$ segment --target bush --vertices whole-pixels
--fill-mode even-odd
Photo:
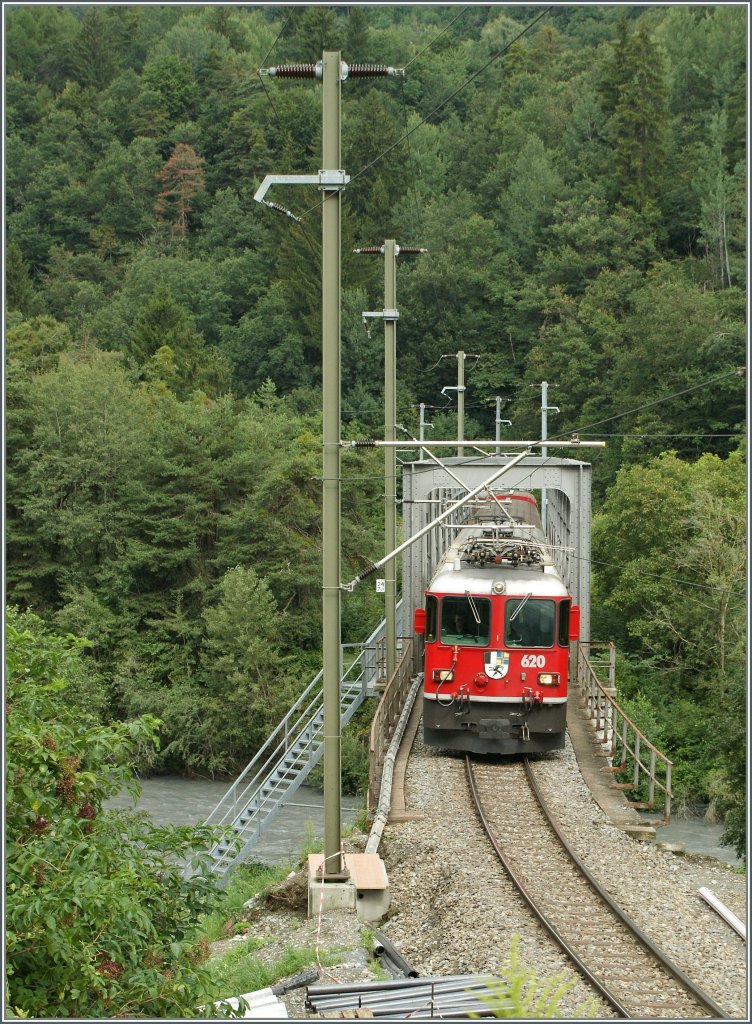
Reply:
[[[208,828],[155,828],[145,815],[103,810],[103,801],[124,788],[137,789],[130,765],[138,744],[156,744],[156,719],[146,718],[104,727],[68,698],[68,677],[80,680],[82,640],[49,635],[37,617],[9,612],[7,620],[6,757],[6,926],[7,1000],[12,1014],[22,1017],[198,1016],[195,1007],[207,999],[209,979],[196,938],[199,916],[211,910],[220,897],[214,880],[200,870],[201,859],[215,838]],[[198,873],[184,880],[182,864],[190,856]]]

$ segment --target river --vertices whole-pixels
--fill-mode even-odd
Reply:
[[[720,839],[725,827],[720,823],[711,823],[698,816],[672,816],[670,823],[665,826],[656,827],[656,841],[683,845],[687,853],[695,853],[713,857],[736,867],[742,863],[732,847],[721,846]]]
[[[229,788],[229,783],[206,780],[188,780],[178,777],[166,776],[141,779],[142,793],[137,805],[138,809],[148,812],[155,824],[197,824],[203,822]],[[297,858],[308,841],[311,832],[322,838],[324,829],[323,793],[302,785],[259,842],[254,857],[268,863],[287,863]],[[724,825],[710,822],[699,816],[682,817],[674,816],[669,825],[656,828],[656,840],[682,844],[688,852],[707,855],[733,865],[742,863],[732,848],[719,845]],[[342,797],[342,828],[354,822],[363,806],[363,799]],[[108,807],[134,807],[133,802],[126,792],[107,802]],[[655,814],[647,812],[645,816],[654,820]]]
[[[188,780],[179,777],[165,776],[141,779],[142,792],[135,807],[139,810],[147,812],[156,825],[189,825],[202,823],[228,790],[230,783],[205,780]],[[254,859],[272,864],[290,863],[299,857],[312,832],[315,836],[323,837],[324,827],[323,793],[302,785],[256,845]],[[363,806],[363,799],[342,797],[342,828],[354,822]],[[105,803],[107,808],[135,808],[131,796],[124,791]]]

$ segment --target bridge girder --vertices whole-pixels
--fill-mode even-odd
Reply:
[[[547,537],[555,550],[554,562],[570,589],[574,602],[581,607],[581,640],[590,640],[591,478],[591,464],[571,459],[530,456],[512,468],[491,485],[491,489],[546,490],[548,505],[546,524]],[[469,491],[478,487],[498,469],[511,461],[509,456],[495,455],[490,457],[442,459],[453,476],[432,462],[419,461],[404,464],[402,468],[404,541],[408,540],[463,494],[457,480]],[[410,631],[415,607],[422,607],[424,590],[437,564],[450,542],[448,531],[439,526],[419,539],[403,553],[403,627]],[[461,523],[463,512],[460,508],[455,521]]]

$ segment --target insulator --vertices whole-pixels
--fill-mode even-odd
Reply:
[[[269,74],[281,78],[313,79],[317,77],[317,68],[315,64],[291,64],[269,69]]]
[[[301,218],[298,217],[289,210],[277,203],[271,201],[263,200],[264,205],[291,218],[300,224]]]
[[[394,70],[385,65],[349,64],[348,78],[354,78],[377,77],[387,77],[390,73],[394,75]]]
[[[415,246],[407,246],[399,245],[399,255],[413,255],[422,254],[428,252],[427,249]]]
[[[377,571],[378,571],[379,566],[375,564],[371,564],[370,566],[360,572],[356,578],[358,582],[363,580]]]
[[[383,247],[379,246],[365,246],[353,250],[354,253],[359,254],[370,254],[379,255],[383,254]]]
[[[374,439],[365,439],[361,440],[356,440],[351,442],[351,446],[355,448],[374,447],[376,443]]]

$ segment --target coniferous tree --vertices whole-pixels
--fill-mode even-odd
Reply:
[[[130,351],[142,366],[159,348],[166,345],[178,350],[184,345],[191,334],[195,334],[187,311],[176,301],[172,292],[166,284],[160,283],[155,288],[151,298],[135,322],[135,331],[130,344]]]
[[[118,46],[120,33],[118,20],[114,17],[111,10],[94,6],[87,9],[81,22],[79,32],[72,49],[72,61],[77,81],[82,85],[97,90],[102,90],[109,84],[117,71],[119,60]]]
[[[205,182],[203,170],[203,160],[190,145],[179,143],[159,173],[159,177],[163,187],[159,193],[155,205],[155,214],[159,220],[167,220],[171,225],[173,234],[182,239],[186,236],[188,224],[188,214],[192,211],[194,199],[205,191]]]
[[[369,35],[368,16],[364,7],[357,5],[350,8],[348,19],[344,51],[344,58],[350,63],[364,63],[374,59],[369,48]]]
[[[39,311],[39,304],[29,274],[29,269],[17,244],[12,241],[7,244],[5,263],[6,305],[8,310],[16,310],[28,317]]]
[[[641,211],[658,205],[666,155],[666,96],[661,53],[651,40],[647,26],[642,22],[633,34],[625,40],[623,52],[618,54],[617,67],[621,80],[617,85],[617,98],[613,114],[608,123],[607,134],[614,147],[615,184],[617,197],[627,205]]]

